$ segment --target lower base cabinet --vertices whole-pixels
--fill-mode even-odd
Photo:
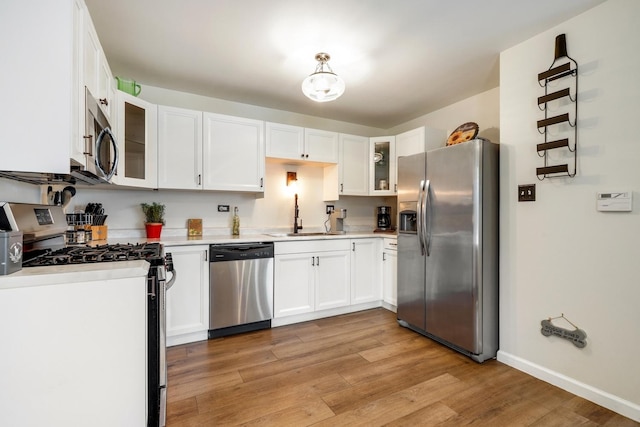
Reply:
[[[383,301],[397,308],[397,243],[396,239],[389,239],[385,238],[382,258],[383,278]]]
[[[351,304],[365,303],[375,301],[380,301],[382,298],[382,267],[380,261],[381,243],[379,238],[365,238],[361,239],[351,239]]]
[[[349,240],[344,240],[331,240],[288,242],[276,242],[275,247],[274,272],[274,318],[313,312],[314,311],[350,305],[350,263]]]
[[[167,324],[167,345],[171,346],[208,339],[209,315],[209,278],[208,245],[190,245],[188,246],[166,246],[165,251],[172,254],[173,262],[177,277],[172,287],[167,292],[166,308]]]

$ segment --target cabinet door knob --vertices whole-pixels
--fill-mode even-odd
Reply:
[[[305,158],[308,158],[310,156],[307,154],[306,153]]]
[[[108,106],[108,100],[105,98],[100,98],[99,100],[100,104],[102,104],[106,106]]]
[[[301,155],[301,158],[304,158],[305,156],[303,152]]]

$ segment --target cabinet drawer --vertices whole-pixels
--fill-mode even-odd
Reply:
[[[274,247],[274,251],[275,255],[296,253],[313,252],[339,251],[344,250],[350,250],[350,243],[349,239],[327,239],[323,240],[313,240],[297,241],[275,242]]]
[[[397,251],[397,239],[391,238],[384,238],[384,243],[383,241],[384,249],[385,250],[392,250]]]

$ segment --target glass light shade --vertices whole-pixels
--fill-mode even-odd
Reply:
[[[305,95],[312,100],[318,102],[326,102],[334,100],[341,96],[345,90],[345,82],[338,76],[331,72],[322,71],[320,72],[316,72],[308,76],[302,83],[302,90]]]

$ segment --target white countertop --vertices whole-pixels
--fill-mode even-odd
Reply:
[[[293,241],[312,240],[342,239],[363,238],[397,238],[396,233],[353,232],[349,232],[344,234],[313,234],[305,235],[305,232],[301,232],[299,236],[289,236],[284,233],[275,232],[273,233],[251,234],[242,234],[239,236],[226,236],[216,235],[196,237],[182,236],[163,236],[159,239],[147,239],[143,237],[121,238],[110,238],[105,241],[93,241],[92,244],[98,245],[105,244],[144,243],[157,242],[167,246],[201,245],[235,243],[264,242]]]
[[[125,278],[147,276],[149,268],[149,263],[142,260],[136,261],[124,261],[104,263],[96,263],[65,265],[34,267],[25,268],[10,275],[0,276],[0,290],[27,287],[96,281],[108,280]]]
[[[150,265],[145,261],[120,261],[118,262],[81,264],[35,267],[28,267],[12,274],[0,277],[0,290],[20,287],[53,285],[63,283],[70,283],[116,279],[130,277],[146,276]],[[179,236],[168,236],[157,239],[148,239],[144,237],[121,237],[98,241],[91,241],[92,245],[136,243],[148,243],[155,242],[160,243],[167,247],[177,246],[259,242],[272,242],[341,239],[376,238],[397,238],[396,233],[350,232],[343,234],[304,234],[310,232],[302,232],[297,236],[289,236],[284,233],[275,232],[260,234],[242,234],[238,236],[225,236],[217,235],[197,237]]]

